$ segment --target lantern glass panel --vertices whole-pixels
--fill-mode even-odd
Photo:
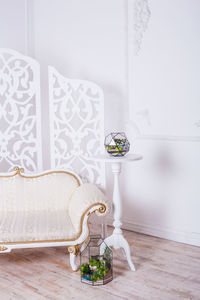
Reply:
[[[102,285],[107,283],[113,279],[112,262],[113,260],[112,251],[106,244],[103,240],[100,235],[91,236],[86,248],[82,251],[80,255],[81,265],[81,281],[88,284],[93,285]]]

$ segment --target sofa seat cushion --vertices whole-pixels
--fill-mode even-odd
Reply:
[[[53,241],[62,239],[67,240],[71,239],[76,238],[79,232],[76,232],[73,226],[70,218],[67,211],[59,210],[53,211],[32,211],[30,212],[26,211],[4,212],[0,212],[0,243],[6,243],[32,241]]]

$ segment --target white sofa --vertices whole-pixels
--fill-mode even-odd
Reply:
[[[103,193],[94,184],[82,184],[80,178],[75,174],[71,172],[61,171],[51,171],[31,176],[27,176],[23,174],[24,170],[16,166],[13,173],[7,174],[0,174],[0,253],[10,252],[12,249],[23,248],[61,246],[67,246],[70,253],[70,262],[73,270],[77,270],[77,266],[75,262],[75,258],[81,247],[87,239],[89,235],[88,219],[90,214],[95,212],[99,215],[104,215],[108,208],[108,204]]]

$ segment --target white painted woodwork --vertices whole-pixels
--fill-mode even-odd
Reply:
[[[39,63],[35,60],[27,56],[25,56],[13,50],[9,49],[0,48],[0,166],[1,172],[5,171],[12,170],[14,166],[18,165],[30,172],[42,170],[42,156],[41,133],[41,114],[40,91],[40,70]]]
[[[132,263],[129,244],[128,243],[124,237],[121,228],[122,224],[121,220],[122,210],[122,201],[119,186],[119,176],[121,172],[121,164],[124,163],[136,161],[142,159],[142,155],[132,154],[128,154],[122,157],[116,157],[108,156],[108,154],[103,155],[95,156],[91,158],[92,160],[101,161],[101,160],[111,164],[112,173],[114,177],[113,197],[114,215],[114,220],[113,224],[114,228],[112,235],[109,236],[105,238],[105,242],[108,246],[112,246],[115,248],[113,249],[118,249],[122,248],[124,251],[129,265],[132,271],[135,271],[135,268],[133,263]],[[103,250],[104,249],[99,250],[102,252]]]
[[[51,154],[51,167],[54,168],[72,169],[77,173],[85,180],[104,186],[105,171],[104,170],[104,163],[90,162],[87,160],[87,156],[96,155],[102,152],[103,148],[104,132],[104,98],[102,89],[94,83],[88,81],[68,79],[59,74],[54,67],[49,67],[49,98],[50,120]]]

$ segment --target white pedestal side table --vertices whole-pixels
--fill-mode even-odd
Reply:
[[[92,160],[99,161],[103,161],[111,164],[112,171],[114,178],[113,198],[114,212],[114,220],[113,224],[114,228],[112,235],[108,236],[105,240],[105,243],[109,246],[113,246],[115,250],[116,249],[123,248],[129,265],[132,271],[136,271],[133,263],[131,259],[130,248],[128,243],[126,239],[124,238],[123,233],[121,229],[122,224],[121,220],[122,208],[122,204],[120,192],[119,187],[119,175],[121,172],[121,164],[126,162],[126,163],[135,161],[143,159],[141,155],[133,154],[128,154],[122,157],[113,157],[107,154],[103,155],[101,155],[89,158]]]

